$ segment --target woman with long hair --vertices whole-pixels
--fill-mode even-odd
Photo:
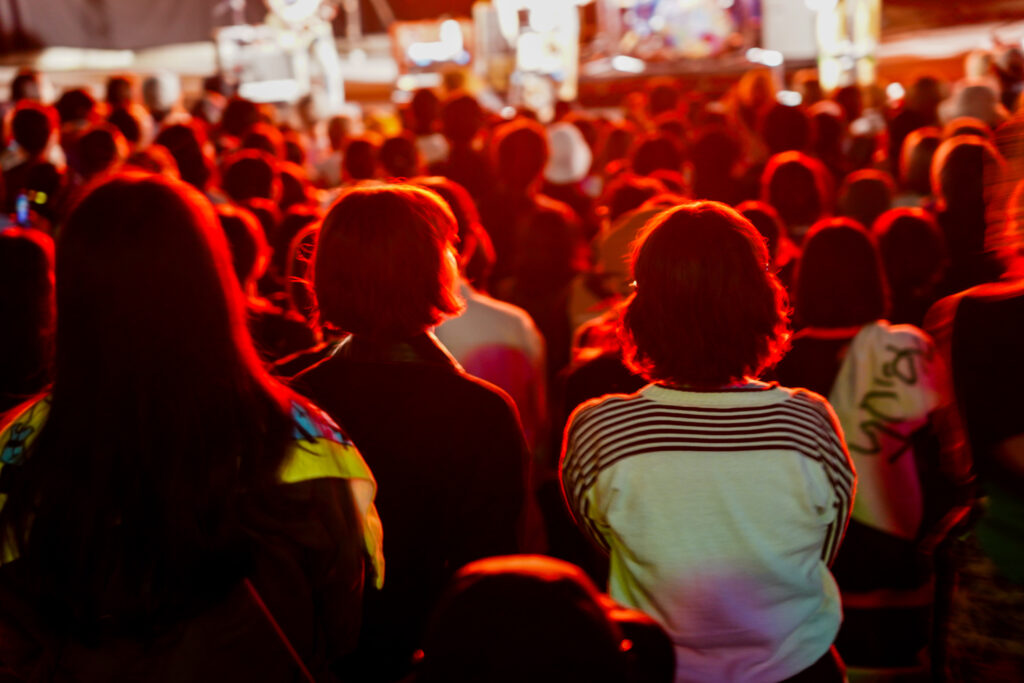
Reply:
[[[726,205],[702,200],[666,210],[646,223],[631,256],[636,290],[627,301],[622,323],[628,364],[652,383],[635,393],[605,396],[580,405],[569,420],[560,470],[565,496],[578,525],[611,556],[609,590],[612,598],[650,614],[665,627],[676,647],[676,681],[844,680],[831,648],[842,617],[838,591],[828,568],[842,539],[853,497],[854,473],[832,411],[819,395],[757,381],[759,374],[776,361],[785,345],[788,323],[784,290],[769,269],[769,256],[763,240],[751,223]]]
[[[281,681],[301,670],[321,677],[332,662],[354,644],[366,556],[366,571],[380,579],[380,525],[373,504],[375,481],[353,445],[324,413],[270,378],[261,365],[246,328],[243,295],[233,275],[229,251],[211,205],[191,186],[159,176],[122,173],[92,188],[72,211],[57,241],[57,311],[55,379],[51,390],[11,413],[0,430],[0,590],[18,601],[0,600],[2,632],[0,661],[38,675],[49,668],[58,680],[230,680],[277,675]]]
[[[943,401],[937,356],[932,340],[917,327],[887,323],[891,297],[875,237],[858,223],[849,219],[829,219],[816,224],[809,234],[796,273],[794,292],[795,317],[802,327],[794,338],[791,350],[776,369],[780,382],[807,388],[828,397],[839,418],[860,482],[846,545],[840,553],[833,571],[843,591],[862,591],[883,588],[913,588],[924,579],[919,570],[915,543],[925,519],[925,494],[918,462],[929,463],[926,435],[931,415]]]

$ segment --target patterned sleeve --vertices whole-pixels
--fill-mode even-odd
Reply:
[[[348,481],[360,518],[365,549],[372,562],[375,576],[375,586],[381,589],[384,579],[384,560],[382,546],[382,525],[374,503],[376,483],[372,473],[353,443],[326,413],[312,405],[303,406],[293,402],[292,411],[295,427],[294,441],[287,454],[281,473],[282,483],[294,483],[322,478],[340,478]]]
[[[813,403],[820,417],[820,423],[817,427],[819,450],[826,475],[834,493],[835,516],[827,528],[821,558],[830,566],[836,557],[851,516],[856,487],[856,475],[853,462],[848,452],[837,416],[827,401],[819,398]]]
[[[609,544],[600,531],[600,524],[594,513],[592,495],[595,482],[588,464],[595,456],[596,447],[593,439],[588,438],[595,426],[595,418],[589,410],[593,405],[593,401],[579,406],[571,416],[565,433],[559,471],[563,494],[567,505],[577,525],[595,544],[606,552],[610,551]]]

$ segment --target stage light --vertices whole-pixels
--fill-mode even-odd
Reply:
[[[747,50],[745,54],[746,59],[751,62],[769,67],[777,67],[783,64],[784,58],[781,52],[774,50],[766,50],[758,47],[754,47]]]
[[[504,119],[509,120],[513,119],[516,115],[516,108],[509,106],[507,106],[501,109],[500,114]]]
[[[645,63],[639,59],[623,55],[617,55],[611,59],[612,68],[618,71],[628,73],[642,73],[645,69]]]
[[[735,0],[718,0],[719,6],[724,9],[729,9],[733,7],[735,3]]]
[[[801,106],[803,98],[799,92],[790,90],[781,90],[775,95],[778,102],[786,106],[794,107]]]
[[[906,93],[902,85],[898,82],[891,82],[886,88],[886,95],[890,102],[896,102],[902,100]]]

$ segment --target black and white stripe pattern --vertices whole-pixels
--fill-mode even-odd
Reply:
[[[642,395],[606,397],[580,406],[572,416],[566,435],[561,467],[561,475],[565,497],[577,520],[599,544],[608,549],[603,536],[593,525],[586,495],[602,471],[623,460],[640,454],[672,452],[750,452],[783,450],[799,452],[822,466],[836,495],[836,514],[823,542],[822,558],[830,564],[834,558],[850,515],[856,475],[836,421],[823,399],[804,391],[795,391],[784,400],[766,405],[711,407],[700,405],[673,405],[655,401]]]

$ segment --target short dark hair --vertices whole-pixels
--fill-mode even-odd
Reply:
[[[24,101],[18,105],[11,123],[12,137],[25,152],[30,155],[35,155],[44,151],[52,134],[59,126],[58,117],[54,109],[31,101]]]
[[[378,178],[378,165],[379,145],[374,137],[368,136],[363,136],[351,140],[345,148],[342,163],[342,168],[346,177],[353,180],[365,180]]]
[[[520,118],[500,126],[495,133],[493,144],[494,154],[494,168],[503,181],[512,188],[527,187],[541,176],[549,157],[549,153],[546,135],[542,126],[536,122],[525,118]]]
[[[793,290],[795,315],[799,323],[809,326],[832,328],[860,326],[887,316],[889,307],[889,293],[877,245],[874,236],[854,220],[847,218],[824,219],[814,225],[805,240],[803,253],[797,265]]]
[[[401,178],[405,179],[417,176],[421,173],[422,162],[418,148],[408,136],[398,135],[386,139],[379,150],[379,160],[388,176],[395,178]]]
[[[736,206],[736,210],[751,222],[765,240],[773,263],[777,255],[780,241],[783,236],[782,222],[776,210],[770,205],[764,202],[753,200],[748,200]]]
[[[750,222],[733,209],[719,202],[697,201],[664,211],[647,222],[634,246],[631,266],[637,289],[627,302],[623,322],[625,358],[630,368],[652,381],[702,388],[718,387],[763,371],[779,359],[787,339],[788,318],[785,292],[775,276],[768,271],[769,257],[764,241]]]
[[[670,135],[663,133],[657,133],[644,138],[634,149],[631,156],[632,169],[637,175],[647,176],[660,169],[665,169],[679,172],[685,159],[679,144]]]
[[[313,260],[313,279],[321,320],[347,332],[379,339],[404,339],[422,332],[439,322],[444,315],[457,313],[462,307],[453,289],[457,277],[454,255],[449,255],[449,245],[457,230],[452,211],[439,196],[425,189],[407,185],[381,185],[352,188],[342,193],[332,206],[324,219]]]
[[[961,135],[946,140],[939,145],[933,157],[931,171],[933,194],[938,201],[941,208],[960,207],[977,207],[984,203],[986,172],[1003,166],[1002,157],[990,141],[971,135]]]
[[[799,226],[808,226],[823,217],[828,211],[830,200],[830,185],[827,171],[821,162],[800,152],[788,151],[772,156],[764,169],[761,179],[761,199],[775,208],[789,231]]]
[[[240,285],[244,290],[253,281],[262,275],[266,268],[270,252],[262,227],[256,217],[246,209],[228,204],[223,204],[216,207],[217,215],[231,252],[233,269]]]
[[[850,173],[844,180],[839,192],[838,213],[854,219],[864,226],[870,228],[878,217],[891,208],[896,190],[896,186],[890,175],[886,172],[874,169],[863,169]]]
[[[470,94],[460,91],[455,91],[444,102],[441,109],[442,126],[445,137],[457,143],[467,143],[475,137],[484,121],[484,114],[478,101]]]
[[[774,103],[766,109],[760,122],[763,139],[771,154],[792,150],[800,151],[806,148],[811,135],[811,123],[806,111],[800,106],[789,106],[779,103]]]
[[[75,146],[75,152],[72,157],[75,161],[76,170],[86,179],[111,170],[121,161],[127,157],[128,148],[124,137],[118,129],[109,124],[98,124],[79,137]]]
[[[209,184],[213,174],[212,163],[204,151],[205,136],[197,125],[181,124],[176,124],[164,127],[157,136],[155,142],[166,147],[173,157],[176,163],[182,180],[201,190],[205,190]]]
[[[239,151],[224,161],[222,188],[231,199],[239,202],[257,197],[269,199],[277,199],[281,192],[279,175],[274,159],[262,151],[253,149]]]
[[[900,153],[899,164],[900,183],[907,189],[921,195],[931,195],[931,177],[930,173],[933,157],[941,141],[941,131],[933,127],[922,127],[910,132],[904,139]]]
[[[142,135],[142,126],[138,118],[126,107],[117,107],[107,116],[107,122],[117,128],[122,134],[128,142],[134,145],[140,142]]]

